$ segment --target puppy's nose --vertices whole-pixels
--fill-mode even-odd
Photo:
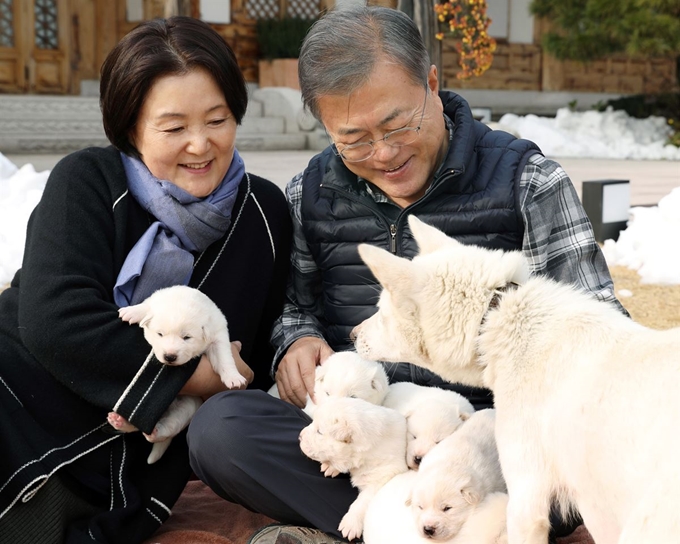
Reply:
[[[431,537],[435,535],[436,531],[436,527],[430,526],[424,526],[423,528],[423,532],[424,532],[426,536]]]
[[[164,359],[166,362],[170,364],[176,361],[178,357],[177,354],[171,353],[167,353],[165,354],[164,355]]]
[[[414,461],[415,465],[419,466],[421,464],[422,458],[421,456],[414,456]]]

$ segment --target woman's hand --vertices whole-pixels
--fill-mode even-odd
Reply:
[[[197,368],[181,390],[179,394],[198,396],[205,400],[215,394],[229,389],[221,380],[219,376],[214,370],[207,357],[203,355],[200,360]],[[236,363],[236,367],[240,374],[246,378],[248,385],[254,380],[254,374],[252,370],[243,360],[240,355],[241,342],[235,341],[231,343],[232,354]],[[234,389],[246,389],[245,385]]]

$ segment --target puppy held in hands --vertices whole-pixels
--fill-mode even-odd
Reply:
[[[456,431],[433,448],[423,460],[414,482],[410,502],[417,529],[422,536],[437,541],[447,541],[459,533],[468,519],[491,492],[508,492],[501,471],[495,439],[495,410],[487,409],[476,412]]]
[[[246,386],[247,380],[238,371],[232,353],[226,319],[220,309],[208,296],[196,289],[185,286],[174,286],[156,291],[140,304],[119,309],[119,318],[131,324],[139,324],[158,361],[171,366],[179,366],[204,353],[224,384],[231,389]],[[170,439],[186,427],[202,401],[198,397],[179,396],[170,406],[147,439],[155,444],[147,462],[152,463],[161,457],[169,445]],[[112,411],[107,419],[114,428],[126,432],[137,430],[126,419]]]
[[[406,442],[406,422],[404,417],[395,410],[372,404],[362,399],[346,398],[331,398],[317,407],[312,423],[300,432],[300,446],[303,453],[312,459],[335,467],[342,472],[349,472],[352,485],[359,490],[358,497],[352,504],[338,527],[344,537],[350,540],[361,536],[367,507],[376,492],[393,477],[408,470],[405,460]]]
[[[399,382],[390,385],[382,405],[396,410],[406,417],[407,425],[407,464],[412,470],[417,470],[425,454],[445,438],[458,429],[463,422],[467,420],[474,411],[472,404],[464,397],[458,393],[437,387],[429,387],[407,382]]]

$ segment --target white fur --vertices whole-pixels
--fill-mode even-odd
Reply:
[[[208,296],[196,289],[185,286],[174,286],[156,291],[140,304],[119,309],[119,318],[131,324],[138,323],[159,362],[173,366],[181,365],[202,354],[206,354],[213,368],[227,387],[232,388],[244,386],[248,382],[238,371],[232,353],[226,319],[220,309]],[[147,463],[153,463],[161,457],[169,445],[170,440],[186,427],[201,403],[200,398],[180,396],[168,408],[147,439],[155,443]]]
[[[406,505],[418,472],[410,470],[394,477],[379,490],[369,505],[366,513],[363,537],[364,544],[433,544],[433,540],[422,536],[418,530],[410,507]],[[508,498],[506,493],[494,492],[489,494],[473,509],[457,535],[447,540],[436,540],[437,544],[507,544],[506,513]]]
[[[474,411],[472,404],[461,395],[455,392],[436,387],[429,387],[407,382],[398,382],[390,385],[382,405],[396,410],[406,417],[407,425],[407,463],[410,469],[417,470],[422,459],[428,451],[438,443],[458,429],[461,425]]]
[[[414,362],[450,380],[493,389],[497,411],[496,440],[509,493],[508,534],[510,544],[546,544],[549,527],[549,505],[554,496],[565,510],[576,507],[597,544],[655,544],[678,541],[680,530],[680,434],[674,431],[680,422],[680,329],[661,331],[648,329],[621,314],[616,308],[570,286],[541,277],[528,278],[528,264],[519,252],[490,251],[460,244],[411,216],[408,221],[421,251],[411,262],[374,247],[360,245],[359,253],[383,286],[378,312],[355,329],[357,352],[368,359]],[[495,308],[488,307],[496,292],[501,296]]]
[[[317,407],[312,423],[300,432],[300,446],[303,453],[312,459],[332,466],[343,472],[349,472],[352,485],[359,490],[358,496],[342,519],[338,528],[348,541],[361,536],[366,508],[377,491],[395,475],[408,470],[405,461],[406,439],[406,419],[394,410],[372,404],[362,399],[346,398],[331,398]]]
[[[364,359],[354,352],[347,351],[333,353],[322,364],[317,366],[315,370],[315,384],[314,393],[316,404],[307,395],[307,402],[304,411],[312,418],[318,405],[330,398],[346,397],[359,398],[378,405],[382,403],[388,391],[389,384],[387,376],[383,367],[380,363]]]
[[[433,448],[423,460],[412,490],[411,507],[417,529],[422,536],[437,541],[446,541],[457,535],[470,516],[489,493],[507,491],[501,471],[494,434],[495,422],[495,411],[488,409],[476,412],[456,431]]]

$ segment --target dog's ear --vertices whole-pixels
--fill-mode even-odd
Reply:
[[[406,507],[410,507],[412,504],[412,493],[410,490],[404,504]]]
[[[460,243],[448,236],[440,230],[425,223],[419,219],[414,215],[409,215],[408,220],[409,226],[419,249],[419,254],[426,254],[431,253],[443,248],[460,245]]]
[[[460,492],[464,500],[469,504],[474,506],[480,502],[482,497],[482,488],[478,478],[474,474],[470,473],[466,479],[461,482],[460,488]]]
[[[371,381],[371,388],[374,390],[384,392],[386,387],[388,387],[388,383],[386,379],[385,372],[381,364],[377,362],[376,364],[372,380]]]
[[[468,412],[464,411],[461,411],[459,407],[459,417],[463,422],[468,420],[470,418],[472,414]]]
[[[153,317],[153,313],[148,313],[140,320],[139,325],[140,327],[145,328],[149,324]]]
[[[359,254],[381,285],[386,289],[391,292],[397,291],[401,293],[409,293],[412,282],[413,272],[413,264],[410,260],[396,256],[386,250],[367,244],[360,244],[358,247]]]
[[[347,422],[335,419],[330,429],[330,433],[333,438],[337,440],[348,444],[352,443],[353,434],[351,426]]]

